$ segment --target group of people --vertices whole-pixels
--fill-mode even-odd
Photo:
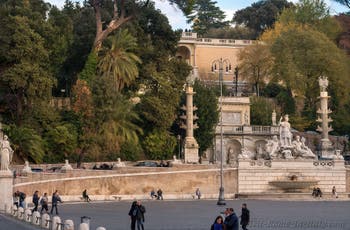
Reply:
[[[44,210],[47,214],[49,212],[48,209],[49,199],[47,193],[44,193],[40,198],[39,191],[35,191],[33,195],[32,200],[34,207],[31,212],[38,211],[39,203],[41,206],[41,208],[40,213],[42,214]],[[18,207],[26,208],[25,207],[25,202],[26,194],[17,190],[14,194],[14,204]],[[54,209],[56,213],[57,216],[59,214],[57,206],[59,202],[61,203],[63,202],[60,197],[57,189],[52,195],[51,201],[52,205],[51,209],[50,214],[53,214]]]
[[[163,192],[160,188],[157,190],[157,194],[154,190],[154,189],[151,190],[150,195],[151,199],[163,200]]]
[[[318,187],[316,188],[315,186],[313,189],[312,196],[316,198],[319,197],[321,198],[322,196],[322,192],[320,188]]]
[[[225,215],[225,219],[220,215],[216,218],[214,222],[211,226],[211,230],[238,230],[239,228],[239,224],[241,225],[243,230],[246,230],[250,220],[250,214],[246,204],[242,204],[242,212],[240,218],[241,218],[240,223],[238,217],[235,213],[233,208],[227,208],[223,214]]]

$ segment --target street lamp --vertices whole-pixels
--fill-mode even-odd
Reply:
[[[177,135],[178,145],[178,159],[182,158],[181,157],[181,151],[180,153],[181,149],[181,145],[180,147],[181,143],[181,135]]]
[[[238,96],[238,76],[239,72],[237,71],[239,71],[238,66],[236,66],[234,71],[235,77],[235,96]]]
[[[220,94],[220,153],[221,157],[220,162],[220,181],[219,196],[218,200],[217,205],[225,205],[224,191],[223,182],[223,133],[222,126],[223,128],[222,104],[222,100],[223,94],[222,96],[223,86],[223,72],[224,66],[227,73],[231,71],[231,64],[229,60],[220,58],[221,59],[214,60],[212,64],[212,71],[215,72],[217,71],[217,64],[219,67],[219,74]]]

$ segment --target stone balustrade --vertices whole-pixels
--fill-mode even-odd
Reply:
[[[247,134],[252,135],[278,135],[279,133],[279,127],[277,126],[257,126],[237,125],[231,125],[227,126],[223,125],[222,130],[224,135],[225,134],[236,134],[243,135]],[[220,131],[221,127],[218,125],[216,129],[216,134],[220,134]]]

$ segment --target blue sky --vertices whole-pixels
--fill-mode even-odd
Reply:
[[[170,6],[166,0],[155,0],[156,4],[156,7],[160,9],[168,18],[170,23],[174,29],[190,29],[190,25],[186,24],[186,19],[182,14],[180,10],[176,9],[174,6]],[[218,5],[220,9],[224,11],[228,19],[232,19],[233,15],[236,10],[242,9],[251,5],[253,3],[258,1],[256,0],[216,0]],[[331,14],[337,14],[343,12],[349,11],[349,9],[331,0],[325,0],[331,10]],[[65,0],[45,0],[59,7],[63,6]],[[289,0],[293,2],[299,2],[296,0]]]

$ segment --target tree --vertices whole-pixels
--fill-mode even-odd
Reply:
[[[238,56],[240,62],[239,69],[240,73],[244,76],[247,81],[253,84],[258,97],[260,94],[260,85],[265,83],[269,79],[270,75],[271,68],[273,63],[273,58],[270,53],[269,46],[258,42],[258,43],[249,46],[241,50]]]
[[[286,0],[261,0],[257,2],[252,4],[251,6],[241,10],[236,11],[233,18],[233,22],[238,24],[242,24],[255,31],[255,38],[257,37],[268,28],[271,28],[275,22],[279,14],[286,8],[292,7],[294,5]]]
[[[349,8],[350,8],[350,0],[332,0],[346,6]]]
[[[9,135],[11,142],[14,147],[14,151],[17,156],[21,159],[30,161],[36,163],[42,163],[45,153],[45,149],[44,142],[39,134],[33,129],[28,127],[23,127],[25,126],[19,127],[12,124],[6,131]]]
[[[101,53],[98,65],[102,80],[105,78],[112,78],[117,92],[123,89],[125,85],[128,86],[133,82],[138,75],[138,68],[137,64],[140,64],[141,62],[140,58],[133,53],[137,47],[137,43],[135,38],[126,30],[119,30],[116,35],[111,38],[111,42],[110,46],[102,48]]]
[[[192,27],[193,31],[198,33],[199,35],[203,35],[207,33],[209,29],[214,28],[218,28],[227,27],[229,22],[225,21],[224,21],[226,16],[224,12],[220,10],[220,8],[214,5],[218,2],[210,0],[197,0],[193,8],[193,9],[192,13],[188,16],[187,17],[187,22],[189,23],[193,23]]]
[[[196,112],[198,119],[196,122],[199,128],[194,131],[195,140],[196,139],[199,145],[199,155],[201,156],[207,149],[213,145],[213,140],[215,136],[215,129],[218,122],[219,116],[218,104],[218,100],[214,90],[210,87],[206,87],[204,84],[197,80],[194,84],[194,90],[196,93],[194,96],[194,104],[198,109]]]
[[[341,28],[339,24],[335,19],[335,18],[331,16],[329,12],[329,8],[326,3],[322,0],[302,0],[294,6],[296,7],[287,9],[282,13],[278,20],[282,25],[284,27],[291,24],[296,24],[303,27],[311,27],[315,30],[319,31],[327,35],[331,40],[335,40],[338,36],[341,31]]]
[[[250,111],[251,117],[251,124],[254,125],[271,125],[271,116],[273,109],[273,105],[270,100],[262,97],[251,97],[251,113]]]
[[[144,1],[135,1],[135,0],[128,2],[124,0],[113,0],[113,2],[106,1],[100,0],[89,0],[90,5],[94,8],[96,24],[96,34],[93,47],[93,50],[98,51],[101,47],[102,43],[108,36],[110,34],[117,29],[134,18],[136,14],[139,10],[144,8],[148,6],[149,2],[148,0]],[[171,4],[175,4],[187,15],[191,10],[192,5],[194,4],[195,0],[168,0]],[[103,22],[102,19],[101,9],[112,3],[113,7],[113,12],[111,15],[111,19],[107,22]],[[103,27],[103,23],[107,23],[107,26]]]
[[[32,28],[30,18],[23,16],[11,16],[1,18],[2,30],[6,31],[0,39],[2,45],[0,57],[1,63],[1,77],[0,81],[2,86],[6,91],[5,102],[7,105],[8,111],[14,119],[18,125],[22,124],[26,114],[30,113],[34,104],[43,101],[47,102],[51,95],[51,90],[55,82],[50,71],[47,61],[49,58],[49,51],[44,47],[45,40]]]

